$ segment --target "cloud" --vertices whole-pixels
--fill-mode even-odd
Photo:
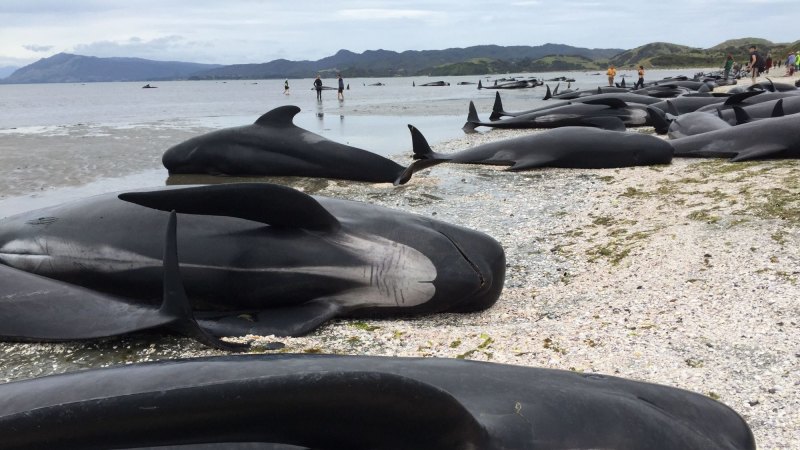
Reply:
[[[51,45],[41,45],[29,44],[27,45],[23,45],[22,47],[30,51],[37,52],[46,52],[50,51],[55,47]]]
[[[372,9],[367,8],[363,9],[345,9],[337,11],[337,17],[349,20],[386,20],[409,19],[422,19],[437,16],[436,12],[424,10],[404,9]]]

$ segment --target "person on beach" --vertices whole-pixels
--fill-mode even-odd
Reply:
[[[761,64],[760,61],[761,57],[757,50],[757,48],[755,45],[751,45],[749,49],[750,51],[750,57],[748,65],[748,70],[751,74],[752,84],[756,84],[756,80],[760,72],[759,68]]]
[[[338,75],[338,91],[337,96],[340,101],[344,101],[344,94],[343,96],[344,88],[344,82],[342,77],[340,73]]]
[[[728,80],[732,67],[733,69],[734,62],[733,58],[731,54],[728,54],[725,62],[724,69],[724,80]]]
[[[639,78],[638,79],[634,86],[634,89],[639,88],[643,88],[644,84],[644,69],[642,65],[640,65],[638,69],[638,74]]]
[[[607,71],[608,81],[608,85],[612,87],[614,86],[614,79],[616,75],[616,70],[614,65],[610,65],[609,69]]]
[[[321,95],[323,83],[322,83],[320,75],[318,74],[314,82],[314,88],[316,89],[317,101],[322,101],[322,99]]]
[[[794,75],[795,67],[796,57],[794,52],[790,52],[788,56],[787,57],[785,65],[786,65],[786,75],[788,76],[792,76]]]
[[[284,85],[284,95],[289,95],[289,86],[288,79],[286,79]]]
[[[771,53],[768,53],[766,58],[765,67],[765,73],[768,74],[772,66],[773,61]]]

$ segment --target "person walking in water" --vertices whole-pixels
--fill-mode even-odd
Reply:
[[[340,73],[338,75],[338,93],[337,95],[339,100],[342,101],[344,100],[344,94],[343,96],[344,88],[344,82],[342,77]]]
[[[289,86],[288,79],[286,79],[284,85],[284,95],[289,95]]]
[[[634,86],[634,89],[639,88],[643,88],[644,84],[644,73],[645,73],[644,69],[642,65],[640,65],[638,69],[638,75],[639,77],[637,82]]]
[[[317,101],[322,101],[322,99],[321,95],[323,83],[322,83],[320,75],[317,75],[315,80],[314,83],[314,88],[316,89]]]
[[[616,70],[614,65],[611,65],[607,71],[608,81],[608,85],[612,87],[614,86],[614,79],[616,75]]]

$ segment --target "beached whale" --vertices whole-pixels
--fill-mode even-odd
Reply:
[[[493,239],[481,233],[423,217],[352,201],[310,196],[290,188],[262,183],[239,183],[108,194],[0,219],[0,338],[19,341],[57,341],[111,336],[176,322],[189,323],[193,313],[202,331],[218,336],[242,336],[248,334],[304,335],[333,317],[393,317],[449,311],[477,311],[493,305],[502,290],[505,268],[503,248]],[[177,229],[166,245],[177,247],[180,263],[171,269],[164,259],[164,231],[170,220],[170,210],[179,214]],[[183,287],[192,309],[164,315],[159,308],[176,309],[181,301],[166,293],[167,285]]]
[[[780,117],[765,119],[668,141],[673,148],[675,156],[688,157],[727,157],[734,161],[742,161],[756,159],[779,158],[800,158],[800,114],[793,114]]]
[[[382,156],[354,147],[334,142],[293,124],[293,118],[301,110],[296,106],[282,106],[265,113],[251,125],[222,129],[191,138],[170,148],[163,154],[162,161],[170,174],[195,174],[320,177],[372,182],[392,182],[403,169],[400,165]]]
[[[412,136],[414,156],[415,161],[396,179],[395,184],[404,184],[419,170],[446,162],[510,166],[509,171],[529,170],[540,167],[585,168],[612,168],[659,164],[668,164],[672,158],[672,147],[662,139],[650,135],[620,131],[612,131],[586,127],[564,127],[476,146],[453,154],[445,154],[433,152],[422,134],[416,127],[409,125]]]
[[[133,448],[209,444],[266,443],[317,449],[431,450],[452,449],[548,449],[755,450],[755,441],[749,426],[734,410],[708,396],[667,386],[596,374],[454,359],[282,354],[278,355],[243,355],[153,362],[82,371],[0,384],[0,450],[42,448]]]
[[[648,113],[655,130],[659,134],[667,134],[670,139],[675,139],[717,130],[729,128],[731,125],[721,118],[719,111],[716,113],[695,111],[679,115],[664,113],[653,105],[648,106]]]
[[[450,83],[443,81],[437,81],[435,82],[431,82],[418,85],[418,86],[435,87],[439,87],[450,86]]]
[[[644,104],[629,104],[621,100],[612,98],[604,98],[557,106],[501,120],[485,122],[480,120],[473,102],[470,101],[467,121],[462,128],[465,132],[469,132],[480,126],[499,128],[517,129],[522,128],[556,128],[566,126],[587,126],[622,131],[628,126],[639,126],[648,124],[648,116]]]
[[[592,94],[566,101],[548,102],[547,105],[528,110],[518,111],[505,111],[503,106],[501,97],[499,92],[496,92],[495,99],[490,117],[490,120],[497,120],[503,117],[515,117],[535,112],[544,111],[552,108],[574,104],[594,101],[594,100],[617,99],[626,103],[649,104],[662,101],[660,99],[629,93]]]

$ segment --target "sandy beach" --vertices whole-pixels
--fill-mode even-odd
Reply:
[[[715,398],[736,410],[751,425],[760,449],[800,448],[800,222],[800,164],[795,160],[734,163],[715,159],[675,159],[671,165],[603,170],[547,169],[513,174],[494,167],[444,164],[417,173],[406,186],[299,180],[289,182],[308,193],[363,201],[424,215],[483,231],[502,243],[507,257],[506,286],[496,305],[481,313],[437,315],[403,320],[336,320],[304,338],[246,337],[254,352],[296,352],[461,358],[613,375],[687,389]],[[7,365],[2,378],[7,380],[98,365],[164,358],[222,354],[181,338],[159,340],[131,337],[90,344],[2,344],[0,354]],[[540,131],[492,131],[433,145],[434,152],[452,152],[482,143]],[[42,360],[66,361],[30,372],[30,357]],[[18,194],[19,179],[11,179],[3,189],[4,195]],[[54,180],[49,186],[74,184],[70,179],[62,182],[47,168]],[[267,351],[267,345],[279,341],[286,347]],[[795,79],[777,77],[774,82],[794,83]],[[403,164],[411,163],[410,155],[396,159]],[[163,144],[155,142],[150,157]],[[654,132],[646,128],[630,132]]]

